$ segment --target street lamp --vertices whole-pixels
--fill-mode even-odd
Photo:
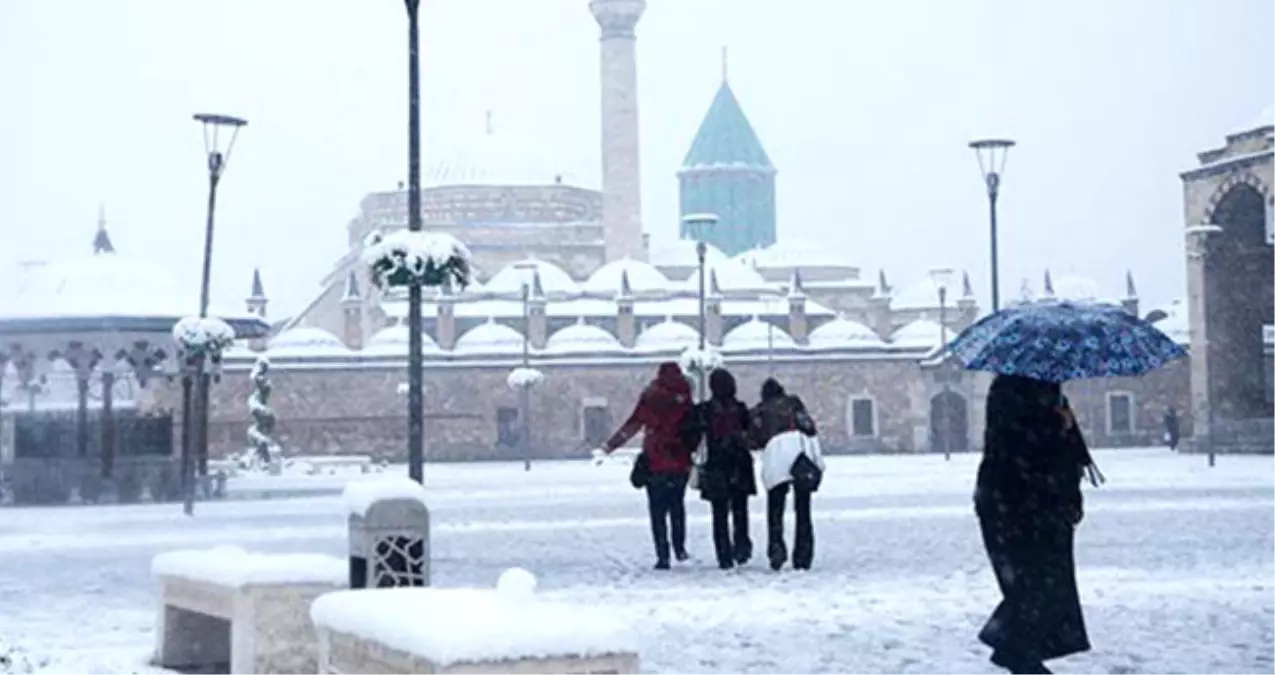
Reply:
[[[210,281],[217,189],[240,129],[247,124],[246,120],[226,115],[199,113],[192,117],[202,124],[209,183],[199,310],[199,318],[206,318],[210,299]],[[189,375],[182,378],[184,418],[182,437],[182,484],[184,491],[184,509],[187,515],[193,514],[194,482],[192,474],[190,424],[192,416],[190,412],[195,412],[195,447],[198,453],[198,475],[206,475],[208,456],[208,417],[210,377],[205,357],[201,356],[195,365],[197,381],[192,401],[192,383]],[[229,138],[223,151],[220,146],[222,129],[228,130]]]
[[[522,314],[522,369],[529,369],[529,333],[530,327],[529,304],[533,278],[538,265],[531,262],[521,262],[515,264],[515,269],[521,272],[522,279],[521,288]],[[520,435],[520,442],[524,458],[524,470],[529,471],[531,467],[530,420],[530,386],[522,386],[518,388],[521,426]]]
[[[719,217],[712,213],[694,213],[682,216],[682,222],[687,226],[686,231],[695,234],[697,239],[696,248],[698,271],[699,350],[702,358],[706,348],[706,261],[707,245],[705,241],[706,230],[711,230],[719,221]],[[698,394],[701,401],[705,398],[706,385],[705,376],[705,368],[701,367],[698,371]]]
[[[999,311],[998,257],[997,212],[996,208],[1001,178],[1009,149],[1015,145],[1015,141],[1004,139],[987,139],[970,142],[969,147],[975,151],[986,186],[989,202],[990,232],[992,312]]]
[[[955,278],[955,270],[948,268],[938,268],[930,271],[930,276],[937,289],[939,300],[940,345],[939,352],[940,359],[939,364],[940,374],[945,363],[944,356],[947,350],[946,304],[948,287],[952,284]],[[942,413],[939,432],[943,449],[945,460],[950,460],[951,409],[950,404],[950,391],[946,375],[943,375],[942,405],[940,409]]]
[[[422,294],[421,283],[411,283],[409,287],[408,401],[408,458],[410,479],[423,484],[424,443],[423,431],[424,417],[423,411]],[[422,230],[420,208],[420,103],[418,25],[419,0],[405,0],[409,21],[408,51],[409,55],[409,113],[408,230],[415,232]]]

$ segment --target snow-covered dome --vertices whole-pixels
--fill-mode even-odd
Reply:
[[[557,354],[572,353],[609,352],[623,351],[623,347],[616,337],[602,328],[581,323],[562,328],[548,338],[544,352]]]
[[[1078,301],[1098,301],[1104,298],[1098,283],[1092,279],[1077,275],[1067,274],[1054,277],[1052,283],[1055,297],[1059,299]]]
[[[651,263],[658,267],[671,267],[682,268],[698,266],[698,259],[696,251],[696,241],[687,239],[680,239],[675,241],[667,242],[652,247],[650,254]],[[707,265],[719,264],[729,260],[725,254],[709,243],[706,247],[705,261]]]
[[[280,356],[310,356],[343,355],[348,354],[349,350],[343,342],[334,335],[322,329],[314,327],[298,327],[283,332],[270,341],[268,353],[271,357]]]
[[[435,163],[424,167],[422,181],[424,187],[467,185],[498,186],[546,186],[558,184],[585,186],[582,175],[570,169],[548,143],[506,132],[493,132],[476,137],[468,136],[437,156],[442,158]]]
[[[494,293],[520,293],[524,283],[529,283],[534,273],[539,272],[541,287],[546,294],[570,294],[579,292],[579,287],[564,270],[549,262],[528,258],[507,266],[491,278],[484,286],[484,291]]]
[[[643,350],[660,351],[675,350],[679,351],[691,347],[698,347],[699,335],[697,330],[687,325],[668,318],[663,322],[651,326],[638,335],[635,341],[635,348]]]
[[[139,260],[109,252],[81,256],[39,267],[31,271],[9,297],[0,296],[0,315],[17,317],[24,316],[73,317],[98,316],[135,317],[178,317],[190,314],[196,309],[197,296],[182,294],[176,280],[166,270]],[[214,309],[210,314],[224,317]]]
[[[1190,345],[1190,332],[1188,308],[1185,302],[1180,299],[1172,302],[1169,306],[1161,309],[1166,313],[1165,317],[1157,321],[1153,325],[1180,345]]]
[[[738,351],[765,350],[772,346],[776,349],[792,349],[797,347],[796,342],[785,330],[758,318],[754,318],[737,326],[723,336],[722,345],[723,351]]]
[[[714,274],[717,280],[718,289],[722,291],[764,289],[770,286],[754,268],[726,259],[714,264],[706,264],[705,275],[706,286],[711,286],[711,279]],[[683,289],[698,292],[699,284],[698,271],[692,273],[690,277],[681,284]]]
[[[523,347],[523,337],[521,333],[510,327],[490,320],[477,326],[464,333],[456,342],[455,351],[474,354],[507,354],[520,353]]]
[[[620,291],[622,278],[627,272],[630,288],[633,292],[655,292],[667,290],[670,286],[669,281],[656,267],[647,263],[626,258],[609,262],[595,271],[583,285],[585,290],[597,293],[614,293]]]
[[[852,268],[856,266],[844,258],[840,247],[823,244],[808,240],[784,239],[766,248],[740,253],[735,259],[742,263],[760,268],[798,268],[809,267]]]
[[[896,346],[903,347],[937,347],[941,345],[943,337],[943,331],[941,325],[935,321],[920,319],[912,322],[898,329],[891,338],[891,343]],[[950,340],[958,333],[948,328],[946,337]]]
[[[808,337],[809,348],[818,349],[832,349],[871,346],[880,346],[884,344],[879,335],[865,324],[845,318],[838,318],[821,325],[811,331]]]
[[[901,289],[893,294],[890,305],[891,309],[898,310],[919,310],[936,309],[940,308],[939,290],[940,284],[929,275]],[[956,301],[960,299],[962,290],[958,280],[954,279],[948,286],[946,304],[949,309],[954,308]]]
[[[409,327],[405,324],[397,324],[382,329],[373,335],[368,341],[364,348],[364,353],[388,355],[404,355],[408,354],[409,336]],[[426,333],[422,332],[422,347],[424,351],[432,351],[440,349],[435,340]]]

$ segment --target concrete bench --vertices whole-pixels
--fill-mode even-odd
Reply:
[[[310,603],[321,594],[348,586],[346,561],[332,556],[309,554],[253,555],[235,547],[206,550],[185,550],[159,554],[152,560],[152,573],[159,585],[159,595],[154,664],[173,669],[239,673],[316,673],[316,635],[309,617]]]
[[[366,455],[333,455],[329,456],[297,456],[289,459],[294,464],[304,464],[309,466],[307,473],[312,475],[338,469],[358,468],[362,474],[371,473],[374,467],[374,463],[371,457]]]
[[[558,673],[639,673],[639,658],[627,628],[610,614],[590,608],[542,601],[535,598],[511,598],[492,589],[443,589],[418,587],[342,591],[326,594],[315,601],[310,612],[319,637],[318,673],[517,673],[521,674]]]

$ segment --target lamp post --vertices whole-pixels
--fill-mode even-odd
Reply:
[[[706,261],[707,245],[705,241],[706,229],[710,229],[718,223],[719,217],[712,213],[694,213],[683,216],[682,220],[687,226],[687,231],[695,234],[697,239],[696,250],[698,269],[698,329],[699,335],[698,344],[701,355],[706,351]],[[697,394],[701,401],[705,398],[706,386],[706,374],[702,366],[698,370]]]
[[[515,269],[521,271],[523,277],[521,285],[522,317],[522,368],[529,369],[529,334],[530,326],[529,305],[532,282],[531,276],[535,273],[536,267],[534,263],[524,262],[515,264]],[[531,467],[530,418],[530,386],[522,386],[518,388],[521,426],[520,433],[520,442],[522,452],[524,456],[524,470],[529,471]]]
[[[217,189],[240,129],[247,124],[246,120],[226,115],[199,113],[192,117],[202,125],[209,182],[199,309],[199,318],[206,318],[210,299],[210,282]],[[191,375],[184,376],[182,384],[184,413],[181,466],[185,514],[193,514],[194,482],[191,447],[191,421],[194,416],[194,443],[198,459],[198,475],[206,475],[208,455],[208,417],[210,376],[206,357],[201,356],[195,365],[193,376],[196,380],[192,391]],[[220,146],[222,128],[230,133],[223,152]]]
[[[410,479],[423,484],[423,462],[424,458],[423,417],[422,289],[419,283],[409,285],[409,322],[408,369],[409,373],[408,402],[408,458]],[[409,59],[408,166],[408,230],[415,232],[422,230],[420,208],[420,104],[418,26],[419,0],[405,0],[409,23],[408,53]]]
[[[999,311],[997,208],[996,208],[1001,178],[1007,157],[1008,150],[1015,145],[1015,141],[1004,139],[986,139],[970,142],[968,146],[975,151],[985,183],[989,200],[991,291],[992,312]]]
[[[954,279],[955,270],[948,268],[931,269],[930,276],[937,288],[939,303],[940,345],[939,350],[940,361],[939,372],[942,377],[942,401],[939,433],[945,460],[950,460],[951,455],[950,448],[951,422],[950,392],[948,380],[943,370],[947,345],[946,309],[947,289]]]

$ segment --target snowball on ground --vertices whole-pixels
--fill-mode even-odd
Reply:
[[[532,598],[538,585],[538,581],[534,574],[520,567],[514,567],[506,570],[499,576],[496,586],[497,591],[508,599],[527,600]]]
[[[689,348],[682,353],[678,363],[685,373],[708,372],[724,367],[724,360],[720,352],[710,349],[701,350],[697,348]]]
[[[636,651],[636,645],[626,624],[600,609],[571,604],[509,599],[493,589],[396,588],[333,592],[320,597],[311,606],[311,617],[316,625],[369,639],[395,649],[422,656],[441,666],[470,662],[577,656],[597,656]]]
[[[228,546],[202,550],[179,550],[158,554],[151,561],[152,576],[172,576],[224,586],[239,587],[250,585],[296,583],[344,586],[348,583],[348,561],[327,554],[272,554],[250,553],[238,547]]]
[[[235,337],[234,330],[227,323],[216,317],[184,317],[173,326],[172,335],[175,341],[184,346],[195,348],[209,346],[216,348],[226,348],[233,344]]]
[[[507,385],[512,389],[530,388],[540,383],[544,377],[542,372],[534,368],[528,368],[520,367],[512,370],[507,377]]]
[[[406,499],[419,501],[422,505],[426,504],[426,493],[422,485],[406,477],[396,476],[348,482],[343,491],[342,498],[349,514],[364,517],[373,503],[382,500]]]

